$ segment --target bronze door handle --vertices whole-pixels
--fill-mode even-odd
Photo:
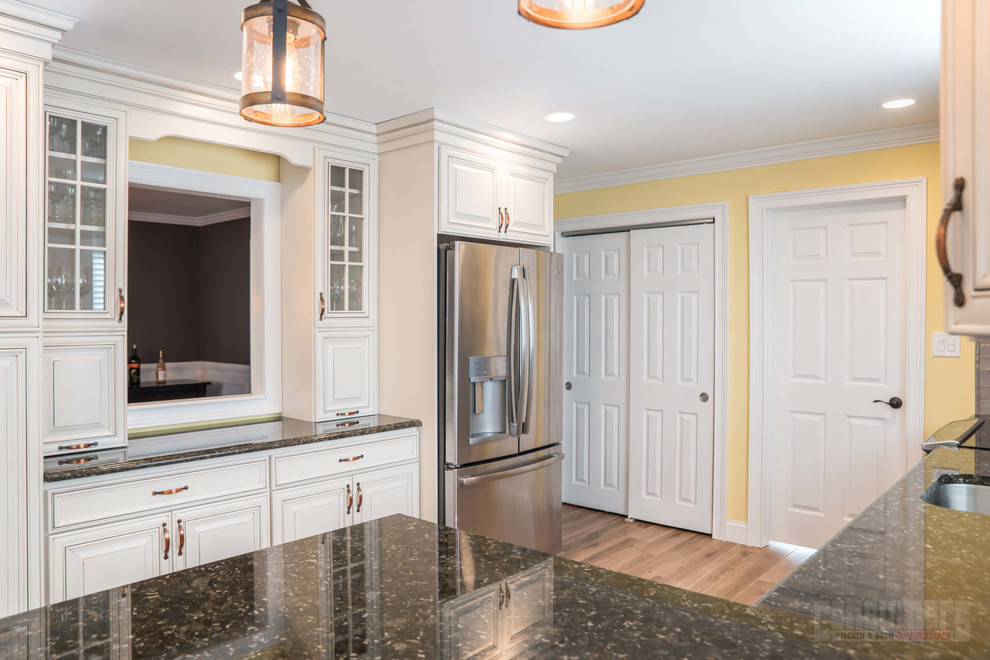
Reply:
[[[505,595],[502,584],[499,584],[499,598],[498,605],[500,611],[505,604]]]
[[[508,209],[506,206],[505,211],[505,225],[503,231],[503,233],[507,233],[511,220]]]
[[[873,400],[873,403],[880,403],[888,405],[891,408],[896,410],[903,406],[903,401],[901,398],[894,396],[887,401],[881,400]]]
[[[320,307],[319,316],[319,321],[322,321],[324,318],[326,305],[325,304],[325,300],[324,295],[321,291],[319,294]]]
[[[356,513],[360,513],[363,502],[363,492],[361,488],[359,481],[357,484],[358,500],[356,511]]]
[[[167,523],[162,523],[163,533],[164,531],[165,542],[164,555],[163,559],[167,560],[171,542],[169,532],[167,527]]]
[[[498,219],[499,217],[497,233],[501,233],[503,225],[504,220],[503,216],[502,207],[498,207]]]
[[[122,287],[119,287],[118,290],[119,302],[119,306],[117,322],[122,323],[126,307],[126,303],[124,293],[123,295]]]
[[[954,196],[945,207],[936,232],[936,251],[939,263],[945,277],[954,289],[954,303],[957,308],[965,305],[965,295],[961,286],[963,274],[952,271],[947,252],[946,242],[948,225],[953,213],[963,210],[963,193],[965,186],[965,181],[964,177],[957,177],[954,183]]]
[[[352,493],[349,483],[346,487],[347,496],[348,498],[348,502],[346,512],[347,515],[350,515],[353,502],[353,491]]]
[[[163,495],[169,495],[178,493],[189,489],[188,485],[181,487],[167,490],[157,491],[152,491],[152,496]]]
[[[71,445],[61,445],[57,447],[57,451],[70,450],[78,450],[85,449],[97,446],[99,444],[98,440],[93,442]]]
[[[183,552],[185,537],[181,519],[177,520],[177,525],[179,536],[179,545],[177,553],[177,556],[182,557]]]
[[[507,607],[510,603],[511,595],[510,589],[508,583],[506,583],[505,586],[505,592],[506,594],[505,603]]]
[[[347,458],[342,458],[338,459],[339,464],[340,463],[347,462],[353,462],[361,459],[364,458],[364,454],[360,454],[362,455],[359,455]]]

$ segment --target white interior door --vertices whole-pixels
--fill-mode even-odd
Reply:
[[[712,532],[712,500],[714,433],[714,284],[714,224],[704,224],[631,231],[630,236],[630,258],[629,517],[706,533]]]
[[[565,455],[562,482],[563,500],[569,503],[623,514],[627,513],[628,327],[628,232],[566,238],[562,240],[565,263],[564,301],[564,371],[565,383],[563,438]]]
[[[765,405],[770,496],[770,540],[818,548],[898,478],[906,467],[905,409],[874,402],[905,396],[907,351],[906,230],[908,216],[904,199],[891,198],[777,209],[769,219],[765,309]],[[918,404],[906,399],[904,407]]]

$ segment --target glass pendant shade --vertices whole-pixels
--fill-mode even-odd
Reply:
[[[324,58],[326,34],[324,19],[303,0],[297,5],[285,0],[263,0],[249,7],[242,12],[242,69],[240,115],[248,120],[269,125],[296,127],[313,125],[324,121]]]
[[[610,25],[630,18],[639,12],[646,0],[519,0],[518,9],[520,15],[535,23],[549,27],[565,29],[587,29]]]

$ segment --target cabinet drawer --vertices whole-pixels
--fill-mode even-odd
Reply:
[[[274,485],[277,487],[346,472],[413,460],[418,457],[418,434],[409,434],[399,437],[368,443],[274,458]]]
[[[267,460],[263,459],[248,463],[150,476],[132,480],[53,493],[51,497],[52,525],[54,529],[198,501],[259,490],[267,488]]]

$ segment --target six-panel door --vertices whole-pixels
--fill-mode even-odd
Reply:
[[[82,531],[51,536],[49,543],[50,602],[59,602],[168,573],[171,565],[169,556],[165,555],[164,547],[168,544],[170,553],[175,551],[175,539],[168,530],[170,520],[166,513],[127,522],[105,524]]]
[[[222,503],[176,510],[172,515],[173,542],[177,544],[173,561],[173,570],[180,570],[259,550],[269,546],[269,500],[266,494]]]

